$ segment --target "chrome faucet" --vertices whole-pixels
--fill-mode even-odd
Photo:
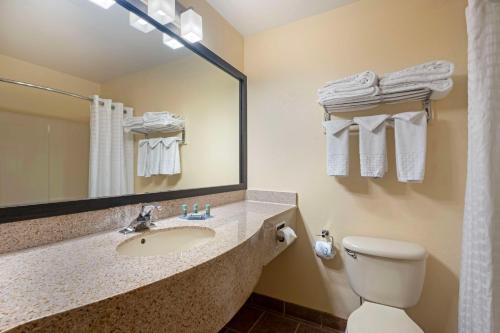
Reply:
[[[150,227],[154,227],[153,219],[152,215],[155,209],[159,210],[160,206],[156,203],[151,203],[149,204],[143,204],[140,212],[138,217],[133,221],[130,224],[127,228],[120,230],[120,233],[126,234],[134,232],[137,232],[150,229]]]

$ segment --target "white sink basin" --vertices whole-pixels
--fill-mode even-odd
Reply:
[[[118,253],[122,255],[138,257],[162,255],[174,252],[186,250],[204,244],[213,239],[215,235],[215,231],[209,228],[203,227],[179,227],[159,230],[155,230],[138,235],[127,240],[119,244],[116,249]]]

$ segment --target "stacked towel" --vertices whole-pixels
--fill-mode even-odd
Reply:
[[[180,117],[176,115],[172,114],[168,112],[147,112],[143,115],[144,123],[144,127],[148,129],[177,130],[175,129],[183,128],[184,124],[184,120]]]
[[[386,74],[381,78],[379,84],[382,94],[388,94],[409,91],[419,89],[432,89],[431,99],[440,99],[444,97],[450,92],[453,87],[453,81],[451,78],[454,71],[454,64],[446,61],[434,61],[407,68],[400,71]]]
[[[129,130],[133,128],[142,127],[144,122],[143,119],[143,117],[130,117],[125,119],[124,118],[123,125],[124,129],[128,132]]]
[[[136,129],[145,129],[161,131],[173,131],[180,130],[184,128],[184,119],[181,117],[164,111],[162,112],[147,112],[141,117],[133,117],[124,121],[123,127],[126,132]]]
[[[137,167],[138,176],[145,177],[149,177],[153,175],[171,175],[180,173],[180,160],[179,147],[178,143],[179,139],[175,137],[171,137],[167,138],[157,138],[140,140],[139,143]]]
[[[359,148],[360,158],[361,176],[366,177],[380,178],[384,176],[388,169],[386,142],[386,125],[385,121],[391,116],[385,114],[380,115],[363,117],[355,117],[353,121],[359,125]]]
[[[359,110],[373,107],[372,104],[378,104],[380,101],[380,90],[378,86],[378,76],[372,71],[366,71],[338,80],[328,82],[318,90],[319,103],[326,107],[340,111],[346,109],[353,110],[353,106]]]

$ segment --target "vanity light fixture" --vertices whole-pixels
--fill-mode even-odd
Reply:
[[[152,17],[159,22],[164,25],[173,22],[175,19],[175,6],[176,0],[148,0],[147,9],[148,7],[148,15]]]
[[[163,34],[163,43],[168,46],[172,49],[177,49],[183,47],[184,45],[177,40],[178,39],[173,38],[166,34]]]
[[[115,2],[114,0],[88,0],[91,2],[105,9],[109,9]]]
[[[198,14],[192,9],[185,10],[180,16],[181,24],[181,37],[191,43],[200,42],[203,38],[203,34],[202,17]]]
[[[150,24],[135,14],[131,12],[129,14],[129,22],[131,26],[142,32],[147,33],[155,29],[154,26]]]

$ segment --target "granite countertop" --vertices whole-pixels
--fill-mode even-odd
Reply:
[[[25,250],[0,255],[0,332],[13,328],[27,322],[100,301],[150,284],[173,276],[216,258],[243,243],[259,231],[265,220],[295,208],[291,205],[248,201],[242,201],[211,209],[215,218],[204,221],[186,221],[176,217],[157,221],[155,230],[171,227],[188,226],[202,226],[212,228],[216,233],[214,240],[182,252],[175,252],[163,256],[145,257],[130,257],[119,255],[116,251],[116,246],[125,240],[136,236],[137,233],[126,235],[114,231],[101,233]]]

